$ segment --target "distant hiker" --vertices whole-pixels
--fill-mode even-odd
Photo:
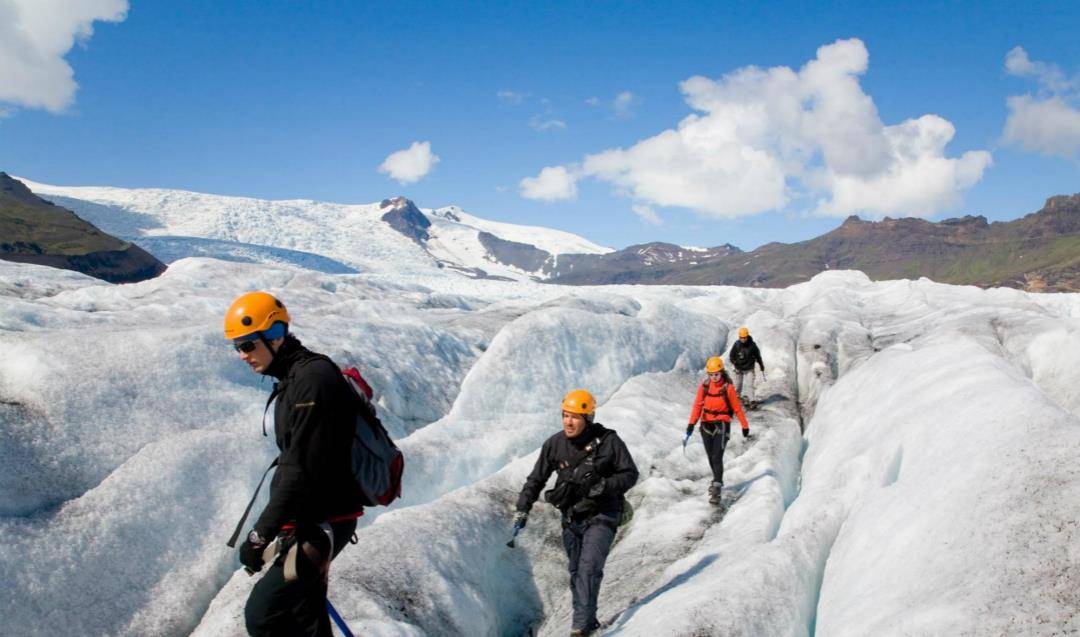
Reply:
[[[238,551],[241,563],[251,572],[261,571],[265,561],[271,562],[264,576],[253,588],[245,608],[246,628],[252,636],[288,635],[322,637],[332,635],[326,600],[329,564],[351,538],[362,510],[352,471],[350,454],[357,411],[356,394],[332,360],[305,348],[288,330],[290,318],[285,306],[271,294],[256,291],[242,295],[232,303],[225,316],[224,333],[253,372],[277,378],[266,407],[274,400],[274,430],[279,453],[267,504]]]
[[[691,435],[700,418],[702,438],[713,474],[713,480],[708,490],[709,501],[714,504],[719,504],[723,481],[723,455],[730,436],[732,415],[737,415],[742,427],[743,438],[749,437],[749,426],[737,393],[726,371],[721,357],[713,356],[706,361],[707,379],[699,386],[686,431],[687,438]]]
[[[762,381],[766,381],[764,367],[759,349],[751,336],[747,327],[741,327],[738,332],[739,339],[733,344],[729,354],[729,359],[734,367],[735,375],[735,389],[745,403],[752,409],[756,407],[755,396],[755,385],[756,377],[755,364],[761,367]]]
[[[594,422],[595,400],[588,391],[581,389],[567,393],[562,402],[562,430],[545,441],[535,465],[518,497],[514,525],[523,528],[533,504],[553,472],[558,472],[555,487],[545,492],[545,499],[562,513],[563,545],[569,559],[573,612],[571,635],[589,635],[600,626],[596,618],[598,595],[603,575],[603,568],[625,505],[623,496],[638,480],[638,471],[628,450],[616,432]]]

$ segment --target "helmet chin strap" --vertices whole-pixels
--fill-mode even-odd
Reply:
[[[265,368],[268,369],[272,366],[277,353],[277,351],[272,345],[271,341],[267,338],[261,330],[258,334],[259,339],[271,354],[271,359]],[[288,334],[288,327],[286,324],[284,333],[281,338],[285,338]]]

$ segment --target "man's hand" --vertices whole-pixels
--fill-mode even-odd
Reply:
[[[695,423],[691,423],[687,425],[686,432],[686,438],[690,437],[693,433],[695,427]]]
[[[267,541],[262,538],[253,530],[241,545],[239,551],[239,560],[250,572],[259,572],[262,568],[264,564],[262,555],[267,543]]]
[[[742,429],[742,434],[744,439],[748,438],[750,435],[750,431],[748,427]]]
[[[528,512],[524,511],[516,511],[513,517],[513,526],[520,529],[525,527],[527,522],[528,516]]]

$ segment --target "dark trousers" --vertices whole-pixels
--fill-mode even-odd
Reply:
[[[700,428],[703,441],[713,475],[713,481],[723,483],[723,457],[726,445],[730,437],[731,421],[711,423],[703,422]]]
[[[327,583],[318,571],[319,566],[308,560],[302,550],[298,555],[297,564],[298,579],[290,582],[285,581],[283,560],[279,559],[265,570],[263,577],[254,586],[245,608],[245,619],[248,632],[252,637],[331,637],[332,633],[329,616],[326,607]],[[348,542],[356,527],[355,520],[332,524],[334,558]],[[327,535],[317,527],[300,532],[300,538],[313,543],[324,556],[329,548]]]
[[[620,516],[619,512],[606,512],[597,514],[585,520],[573,522],[564,517],[563,522],[563,543],[568,557],[573,609],[572,628],[593,629],[598,623],[596,619],[597,601],[603,575],[603,568],[615,536],[615,532]]]

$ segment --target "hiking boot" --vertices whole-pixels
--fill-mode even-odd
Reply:
[[[720,500],[723,484],[720,482],[712,482],[708,490],[709,502],[712,504],[717,504]]]
[[[601,623],[597,620],[594,619],[588,628],[572,628],[570,633],[571,637],[585,636],[592,635],[597,630],[601,628]]]

